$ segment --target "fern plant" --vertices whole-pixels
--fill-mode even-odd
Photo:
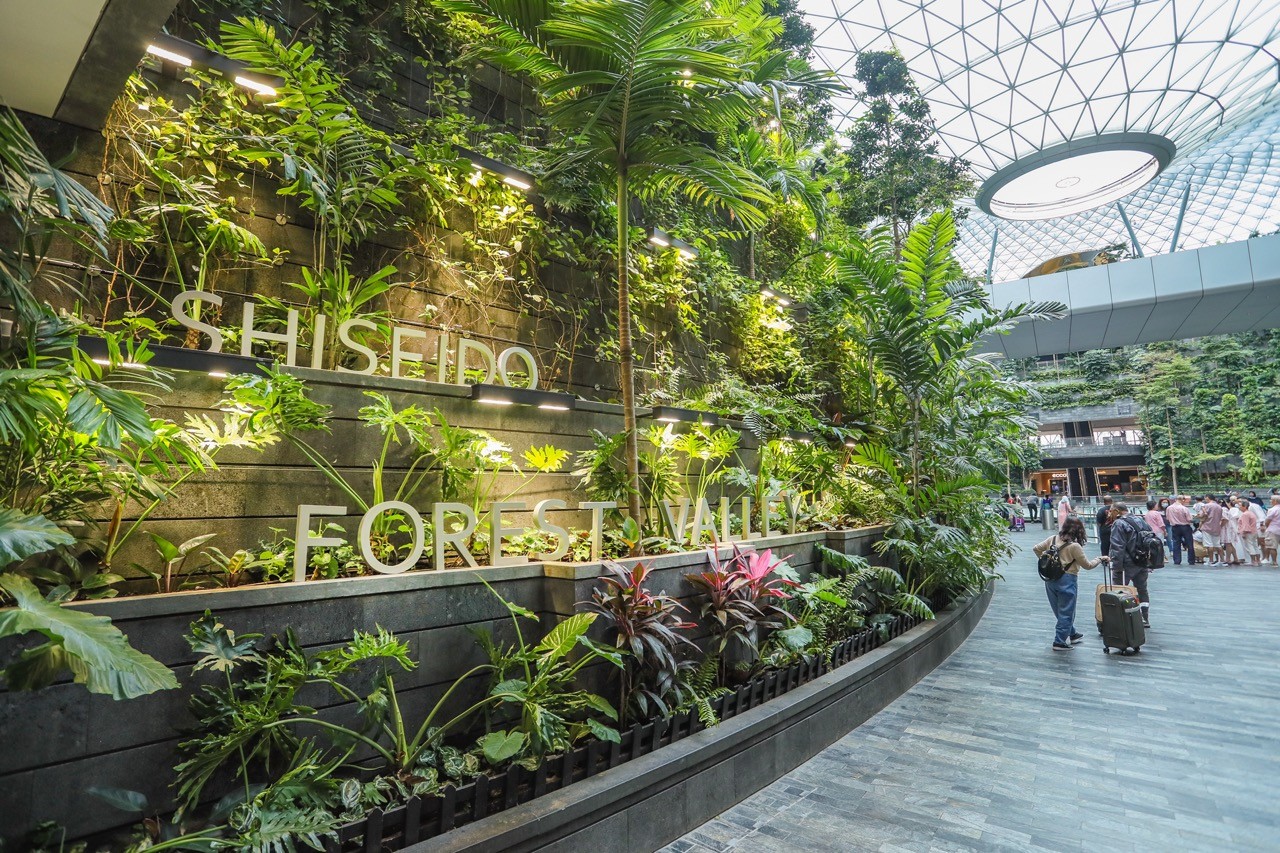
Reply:
[[[819,544],[815,548],[821,559],[825,571],[833,571],[841,575],[844,582],[857,590],[866,603],[866,609],[873,616],[902,614],[923,619],[932,619],[934,614],[928,602],[908,590],[902,576],[896,571],[886,566],[874,566],[858,555],[847,555]]]
[[[714,654],[706,654],[696,667],[682,670],[678,678],[677,689],[680,701],[675,710],[679,712],[694,710],[702,724],[709,728],[719,724],[719,718],[715,711],[713,703],[717,698],[733,693],[730,689],[719,684],[720,666],[719,656]]]

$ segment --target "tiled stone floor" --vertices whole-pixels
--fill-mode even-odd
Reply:
[[[1153,628],[1139,656],[1103,655],[1092,619],[1092,596],[1101,570],[1083,574],[1077,626],[1088,638],[1072,652],[1051,652],[1052,617],[1028,549],[1045,534],[1038,530],[1015,537],[1026,550],[1007,565],[991,607],[973,635],[950,659],[888,708],[793,772],[666,848],[663,853],[836,851],[1014,850],[1019,851],[1193,851],[1280,850],[1280,569],[1169,567],[1156,573],[1151,582]]]

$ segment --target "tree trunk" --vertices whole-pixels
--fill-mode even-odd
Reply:
[[[912,495],[918,513],[924,516],[924,510],[920,503],[919,443],[920,439],[919,426],[919,402],[913,398],[911,402],[912,431],[911,452],[912,474]]]
[[[628,262],[629,258],[629,197],[626,169],[619,169],[617,183],[617,240],[620,379],[626,440],[625,447],[629,494],[628,505],[629,513],[638,525],[642,523],[640,501],[638,444],[633,375],[633,358],[629,296]],[[638,540],[632,548],[632,556],[639,556],[644,552]]]
[[[1178,487],[1176,463],[1171,416],[1168,408],[1166,406],[1166,417],[1167,433],[1170,455],[1170,462],[1173,492],[1174,496],[1178,494]]]
[[[748,278],[756,280],[756,235],[754,231],[749,231],[748,234],[746,260],[746,274]]]

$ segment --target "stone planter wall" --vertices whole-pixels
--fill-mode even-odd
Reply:
[[[353,631],[383,627],[407,641],[420,666],[396,679],[407,717],[420,718],[458,674],[484,659],[467,628],[490,627],[502,638],[509,630],[504,608],[479,582],[481,576],[502,595],[540,614],[545,629],[574,611],[574,603],[589,597],[599,568],[594,565],[532,564],[515,567],[443,571],[136,597],[71,605],[111,617],[137,647],[175,669],[183,688],[122,703],[88,693],[80,686],[64,682],[32,694],[0,692],[0,729],[6,733],[6,748],[0,758],[0,812],[4,834],[20,834],[40,820],[58,820],[75,837],[128,823],[126,817],[83,792],[90,785],[141,790],[156,804],[168,803],[175,747],[183,727],[192,723],[186,709],[189,694],[214,676],[191,672],[195,657],[183,637],[188,625],[208,608],[235,632],[279,633],[292,626],[305,646],[316,650],[348,640]],[[699,552],[656,557],[652,586],[687,600],[693,595],[681,576],[705,566],[705,555]],[[812,568],[814,544],[827,540],[826,532],[760,539],[755,544],[792,557],[792,564],[804,575]],[[851,553],[869,553],[882,528],[835,534],[836,544]],[[329,695],[317,693],[302,699],[332,716],[352,713]]]
[[[372,390],[389,396],[397,410],[411,405],[438,411],[450,425],[480,430],[511,447],[514,459],[531,476],[520,455],[530,447],[551,444],[571,452],[560,473],[539,474],[515,496],[530,506],[545,498],[564,498],[572,508],[587,497],[577,487],[579,479],[571,474],[577,454],[592,447],[591,429],[611,436],[622,430],[621,406],[580,400],[574,412],[551,412],[525,406],[490,406],[471,401],[469,387],[410,379],[360,377],[298,367],[292,372],[306,380],[310,398],[331,407],[330,432],[310,432],[303,438],[325,457],[336,462],[344,476],[369,500],[372,496],[370,470],[381,445],[381,434],[357,419],[358,410],[371,402],[363,393]],[[289,443],[283,441],[260,452],[230,448],[217,455],[218,469],[192,477],[142,525],[176,543],[211,531],[218,534],[209,544],[229,553],[276,537],[275,529],[292,538],[299,504],[351,505],[351,501]],[[221,382],[198,373],[178,372],[173,392],[157,401],[156,414],[180,422],[189,414],[222,418],[215,408],[224,391]],[[125,576],[139,576],[130,563],[158,566],[150,539],[140,531],[112,568]],[[393,448],[386,474],[387,482],[397,483],[411,461],[404,445]],[[731,422],[741,433],[737,463],[753,467],[758,443],[751,433]],[[568,510],[548,516],[564,526],[588,528],[590,513]],[[512,473],[500,476],[493,499],[501,499],[522,483],[519,475]],[[417,500],[424,506],[438,498],[435,481],[430,478]],[[359,517],[338,520],[354,540]],[[504,515],[514,525],[530,525],[529,513]],[[140,507],[127,507],[125,521],[135,518]],[[712,491],[713,508],[719,493]]]
[[[639,752],[624,740],[623,756],[632,759],[619,764],[610,753],[606,769],[565,787],[405,848],[413,853],[575,853],[586,850],[611,853],[655,850],[704,823],[809,759],[884,708],[945,660],[968,637],[985,612],[994,590],[994,583],[983,592],[890,640],[853,658],[837,658],[829,671],[777,695],[778,686],[763,678],[757,689],[767,701],[756,703],[749,695],[743,711],[743,691],[726,699],[724,720],[715,727],[698,731],[681,738],[686,721],[676,717],[646,753],[643,738]],[[375,814],[363,829],[376,825],[397,850],[392,819],[404,821],[402,815],[389,812],[385,819]],[[354,832],[351,838],[331,845],[333,851],[373,849]],[[447,816],[457,804],[447,796],[442,802],[423,805]],[[495,802],[513,791],[499,779],[489,784]]]

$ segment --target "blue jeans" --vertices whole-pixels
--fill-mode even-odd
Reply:
[[[1076,575],[1067,573],[1057,580],[1045,582],[1046,593],[1056,618],[1055,642],[1065,644],[1070,643],[1070,637],[1075,633],[1074,620],[1076,608],[1078,579]]]

